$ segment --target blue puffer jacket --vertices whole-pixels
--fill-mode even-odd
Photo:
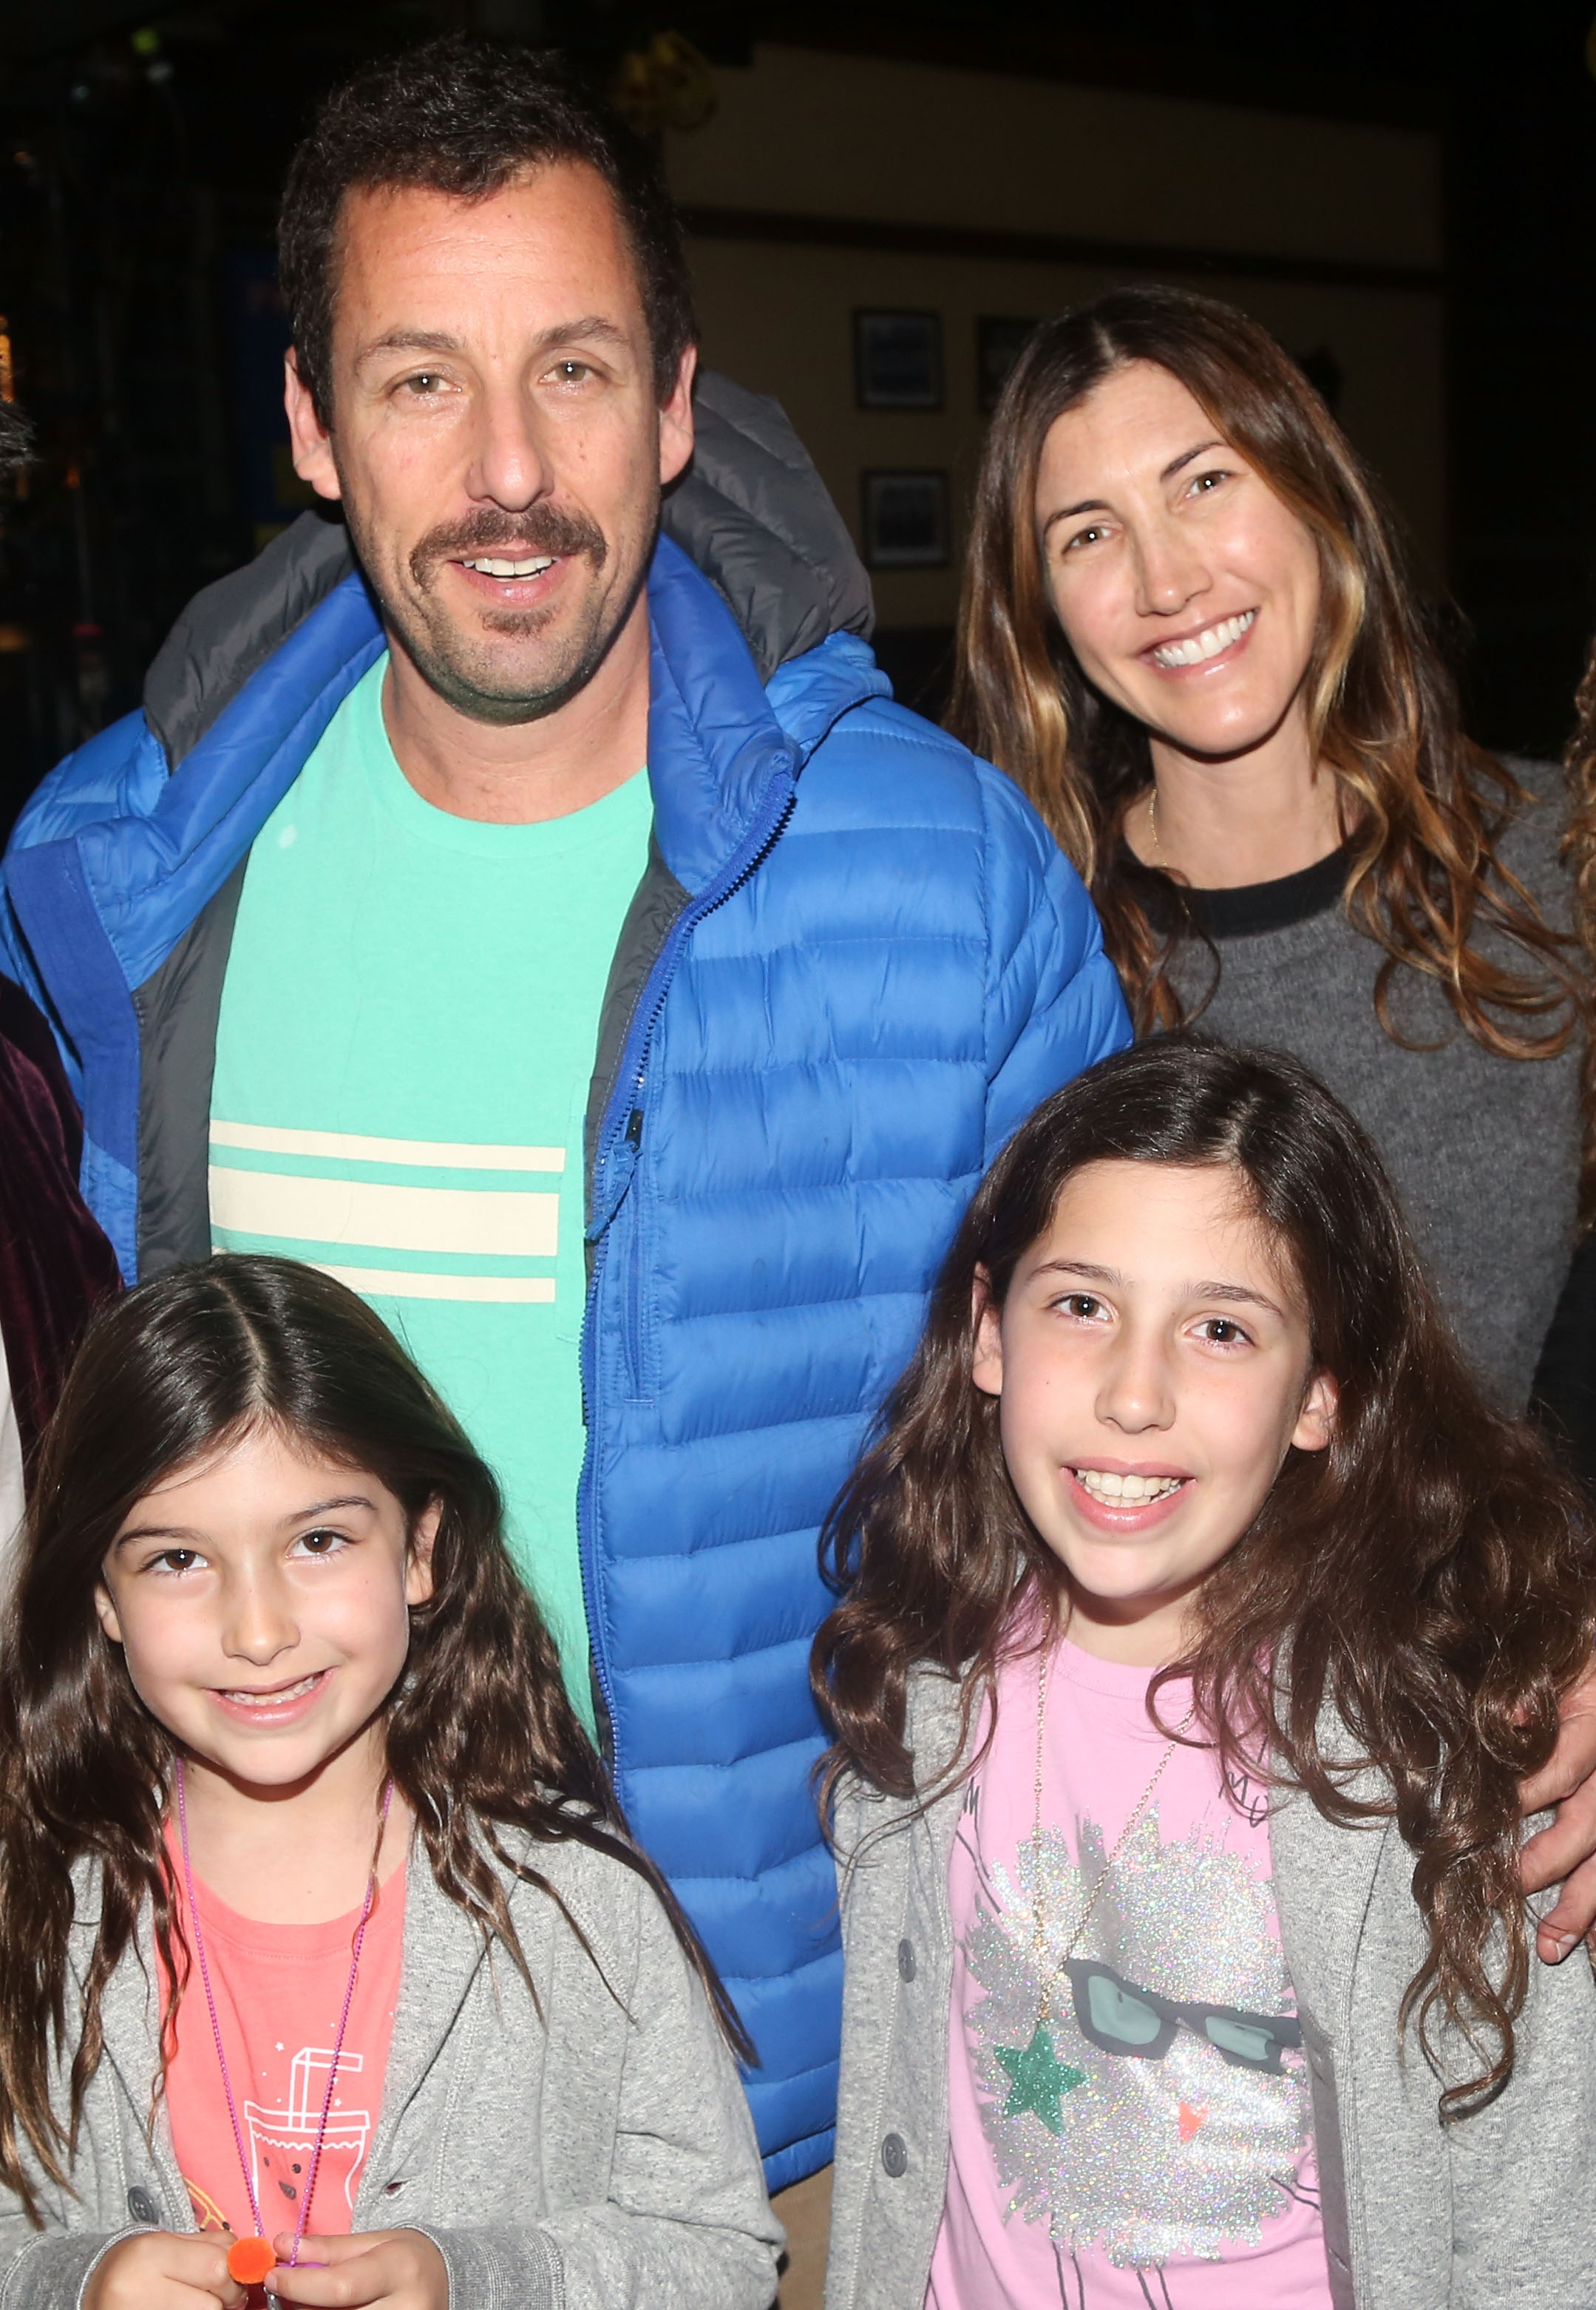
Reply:
[[[761,2059],[749,2084],[773,2188],[803,2176],[830,2154],[840,2000],[834,1885],[809,1781],[823,1741],[806,1682],[809,1642],[829,1602],[817,1568],[816,1532],[874,1410],[914,1346],[928,1284],[981,1170],[1038,1099],[1127,1038],[1125,1013],[1084,890],[1011,783],[895,703],[863,641],[837,631],[779,664],[766,682],[724,595],[665,537],[649,579],[653,643],[649,755],[656,854],[627,921],[601,1030],[589,1154],[591,1281],[582,1349],[590,1431],[578,1511],[590,1628],[620,1792],[638,1836],[668,1872],[747,2019]],[[85,1116],[84,1186],[130,1277],[209,1248],[204,1181],[211,1061],[231,913],[250,843],[384,641],[360,578],[291,533],[269,569],[282,635],[265,648],[232,623],[183,637],[183,706],[119,722],[57,768],[24,814],[6,861],[8,966],[47,1005],[80,1085]]]

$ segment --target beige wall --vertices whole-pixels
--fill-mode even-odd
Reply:
[[[1346,376],[1340,417],[1404,512],[1424,564],[1444,568],[1443,311],[1438,288],[1291,277],[1304,265],[1427,268],[1439,262],[1440,139],[1427,131],[1296,118],[1204,102],[776,48],[758,48],[750,68],[719,72],[720,110],[706,130],[667,139],[672,189],[690,209],[1098,239],[1216,256],[1220,264],[1064,263],[1011,256],[950,255],[695,235],[690,245],[707,361],[783,402],[857,536],[862,473],[870,467],[945,468],[951,476],[956,525],[953,569],[873,573],[882,625],[946,624],[953,615],[962,522],[984,427],[976,404],[976,319],[983,315],[1038,316],[1132,278],[1178,279],[1242,305],[1299,355],[1326,344]],[[854,407],[851,314],[859,306],[931,309],[942,315],[946,406],[939,412],[864,412]],[[1272,277],[1224,273],[1221,257],[1228,252],[1279,259]]]

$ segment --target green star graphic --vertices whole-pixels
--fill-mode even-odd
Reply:
[[[1055,2136],[1062,2132],[1061,2097],[1085,2082],[1085,2073],[1057,2059],[1047,2027],[1039,2021],[1028,2048],[995,2047],[997,2057],[1014,2082],[1004,2106],[1004,2115],[1013,2115],[1030,2111]]]

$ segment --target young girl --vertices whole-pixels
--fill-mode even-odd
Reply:
[[[680,1912],[624,1831],[601,1767],[567,1702],[552,1644],[505,1554],[494,1481],[383,1324],[349,1290],[307,1267],[235,1256],[165,1275],[103,1313],[86,1341],[49,1435],[0,1664],[0,2289],[21,2310],[192,2310],[276,2301],[405,2310],[606,2310],[609,2305],[768,2310],[779,2242],[727,2042],[741,2036]]]
[[[1533,1434],[1488,1408],[1436,1314],[1372,1145],[1346,1111],[1295,1062],[1171,1036],[1112,1058],[1039,1108],[988,1173],[941,1275],[925,1337],[831,1523],[834,1568],[854,1585],[816,1641],[816,1687],[828,1712],[846,1975],[828,2310],[1111,2309],[1559,2310],[1596,2300],[1596,1984],[1582,1956],[1555,1971],[1532,1962],[1519,1873],[1519,1781],[1549,1754],[1559,1705],[1596,1637],[1596,1556],[1577,1502]]]

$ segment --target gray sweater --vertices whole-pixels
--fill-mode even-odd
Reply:
[[[783,2232],[769,2209],[745,2097],[706,1998],[654,1894],[635,1872],[573,1842],[533,1847],[531,1861],[557,1888],[593,1947],[590,1958],[547,1895],[507,1877],[514,1921],[544,2010],[541,2019],[517,1971],[439,1891],[420,1848],[412,1854],[407,1881],[403,1974],[379,2119],[359,2190],[353,2229],[414,2228],[435,2239],[448,2267],[451,2310],[768,2310]],[[41,2183],[46,2229],[31,2230],[17,2201],[0,2193],[0,2310],[73,2310],[95,2264],[114,2240],[145,2228],[192,2230],[191,2210],[161,2104],[150,2128],[152,2086],[159,2071],[153,1959],[149,1933],[108,1983],[103,2002],[106,2054],[88,2090],[70,2193]],[[74,1973],[82,1984],[99,1914],[94,1871],[84,1867],[72,1940]]]
[[[1492,1056],[1462,1028],[1440,988],[1408,966],[1397,969],[1392,984],[1392,1016],[1409,1040],[1442,1048],[1404,1049],[1383,1030],[1374,1007],[1375,985],[1385,951],[1353,927],[1340,899],[1340,872],[1329,861],[1324,867],[1244,892],[1195,893],[1194,909],[1209,928],[1221,961],[1217,989],[1193,1025],[1224,1041],[1287,1050],[1309,1065],[1366,1125],[1381,1151],[1443,1303],[1479,1373],[1504,1408],[1522,1411],[1573,1249],[1580,1167],[1581,1129],[1578,1040],[1558,1058],[1527,1062]],[[1556,928],[1568,927],[1569,881],[1556,855],[1566,819],[1551,768],[1518,761],[1510,766],[1532,794],[1547,797],[1520,813],[1505,837],[1500,854]],[[1175,983],[1188,1003],[1199,997],[1212,977],[1212,959],[1197,942],[1176,962]],[[1297,913],[1281,926],[1230,933],[1239,912],[1267,916]],[[1513,963],[1510,942],[1479,938],[1481,951]]]
[[[1389,1821],[1351,1830],[1333,1827],[1298,1795],[1277,1802],[1269,1823],[1276,1900],[1308,2066],[1331,2297],[1339,2310],[1589,2310],[1596,2302],[1596,1981],[1582,1951],[1554,1971],[1533,1960],[1512,2080],[1491,2106],[1444,2128],[1437,2119],[1438,2084],[1410,2037],[1404,2054],[1397,2020],[1402,1993],[1420,1963],[1426,1938],[1410,1889],[1413,1858]],[[958,1784],[923,1811],[850,1781],[840,1794],[836,1824],[845,1959],[845,2001],[833,2210],[825,2310],[921,2310],[946,2189],[949,2152],[947,2071],[953,1946],[947,1891],[949,1856],[965,1792]],[[910,1682],[908,1739],[921,1786],[933,1786],[955,1750],[958,1686],[924,1669]],[[1367,1775],[1349,1785],[1355,1798],[1379,1793]]]

